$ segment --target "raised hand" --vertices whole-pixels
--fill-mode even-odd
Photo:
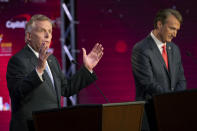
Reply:
[[[103,51],[104,49],[102,45],[98,43],[96,44],[95,45],[91,51],[87,56],[86,51],[84,48],[82,48],[83,52],[83,62],[86,68],[91,72],[93,71],[93,69],[98,63],[102,57],[103,55]]]
[[[51,52],[47,52],[48,50],[48,46],[45,45],[45,43],[43,43],[40,48],[39,53],[38,63],[37,67],[36,67],[38,72],[42,74],[46,66],[46,62],[48,57],[53,53]]]

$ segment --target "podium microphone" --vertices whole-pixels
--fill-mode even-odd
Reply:
[[[65,47],[63,47],[65,52],[69,59],[71,63],[75,64],[80,66],[80,64],[75,60],[74,59],[70,53],[66,45],[63,46]],[[97,89],[103,97],[107,103],[111,103],[109,101],[103,93],[98,86],[95,81],[93,83]],[[94,79],[92,77],[91,75],[91,79]]]

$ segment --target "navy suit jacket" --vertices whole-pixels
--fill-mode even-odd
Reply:
[[[22,50],[13,56],[9,61],[7,68],[7,75],[6,73],[7,85],[9,90],[9,94],[11,99],[12,109],[12,114],[10,126],[10,131],[28,131],[28,127],[27,122],[32,119],[32,112],[42,110],[60,107],[60,100],[61,96],[70,96],[79,92],[79,90],[85,87],[91,83],[96,79],[96,75],[93,73],[92,75],[84,66],[69,80],[67,80],[62,72],[59,64],[57,60],[53,55],[49,56],[47,60],[53,76],[55,88],[56,92],[47,80],[45,76],[43,76],[44,81],[41,81],[35,69],[38,62],[38,59],[28,46],[25,46]]]
[[[136,88],[136,100],[144,100],[148,99],[152,97],[152,95],[159,94],[167,93],[169,92],[185,90],[186,88],[186,82],[182,65],[180,52],[178,48],[173,42],[167,43],[166,51],[167,50],[168,59],[169,71],[166,67],[165,63],[161,54],[155,42],[150,35],[144,39],[136,44],[133,49],[132,54],[131,60],[132,64],[132,71],[134,76]]]

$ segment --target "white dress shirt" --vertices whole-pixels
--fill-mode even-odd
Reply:
[[[166,43],[162,43],[159,39],[158,41],[158,37],[157,39],[156,36],[151,32],[150,34],[153,39],[155,42],[160,51],[161,55],[163,51],[163,48],[162,48],[165,44],[166,46]]]

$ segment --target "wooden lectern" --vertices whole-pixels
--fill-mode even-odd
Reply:
[[[151,131],[197,131],[197,106],[196,102],[197,98],[197,90],[189,90],[185,91],[171,93],[168,93],[160,95],[153,96],[152,102],[151,107],[152,105],[152,109],[146,112],[150,113],[152,111],[153,113],[151,116],[149,115],[149,118],[153,118],[154,115],[155,119],[153,119],[149,120],[151,129]]]
[[[37,112],[33,112],[33,117],[36,131],[139,131],[141,130],[142,116],[143,118],[144,106],[145,102],[141,101],[137,102],[135,102],[119,103],[109,104],[79,105],[71,107],[59,109],[41,111]]]

